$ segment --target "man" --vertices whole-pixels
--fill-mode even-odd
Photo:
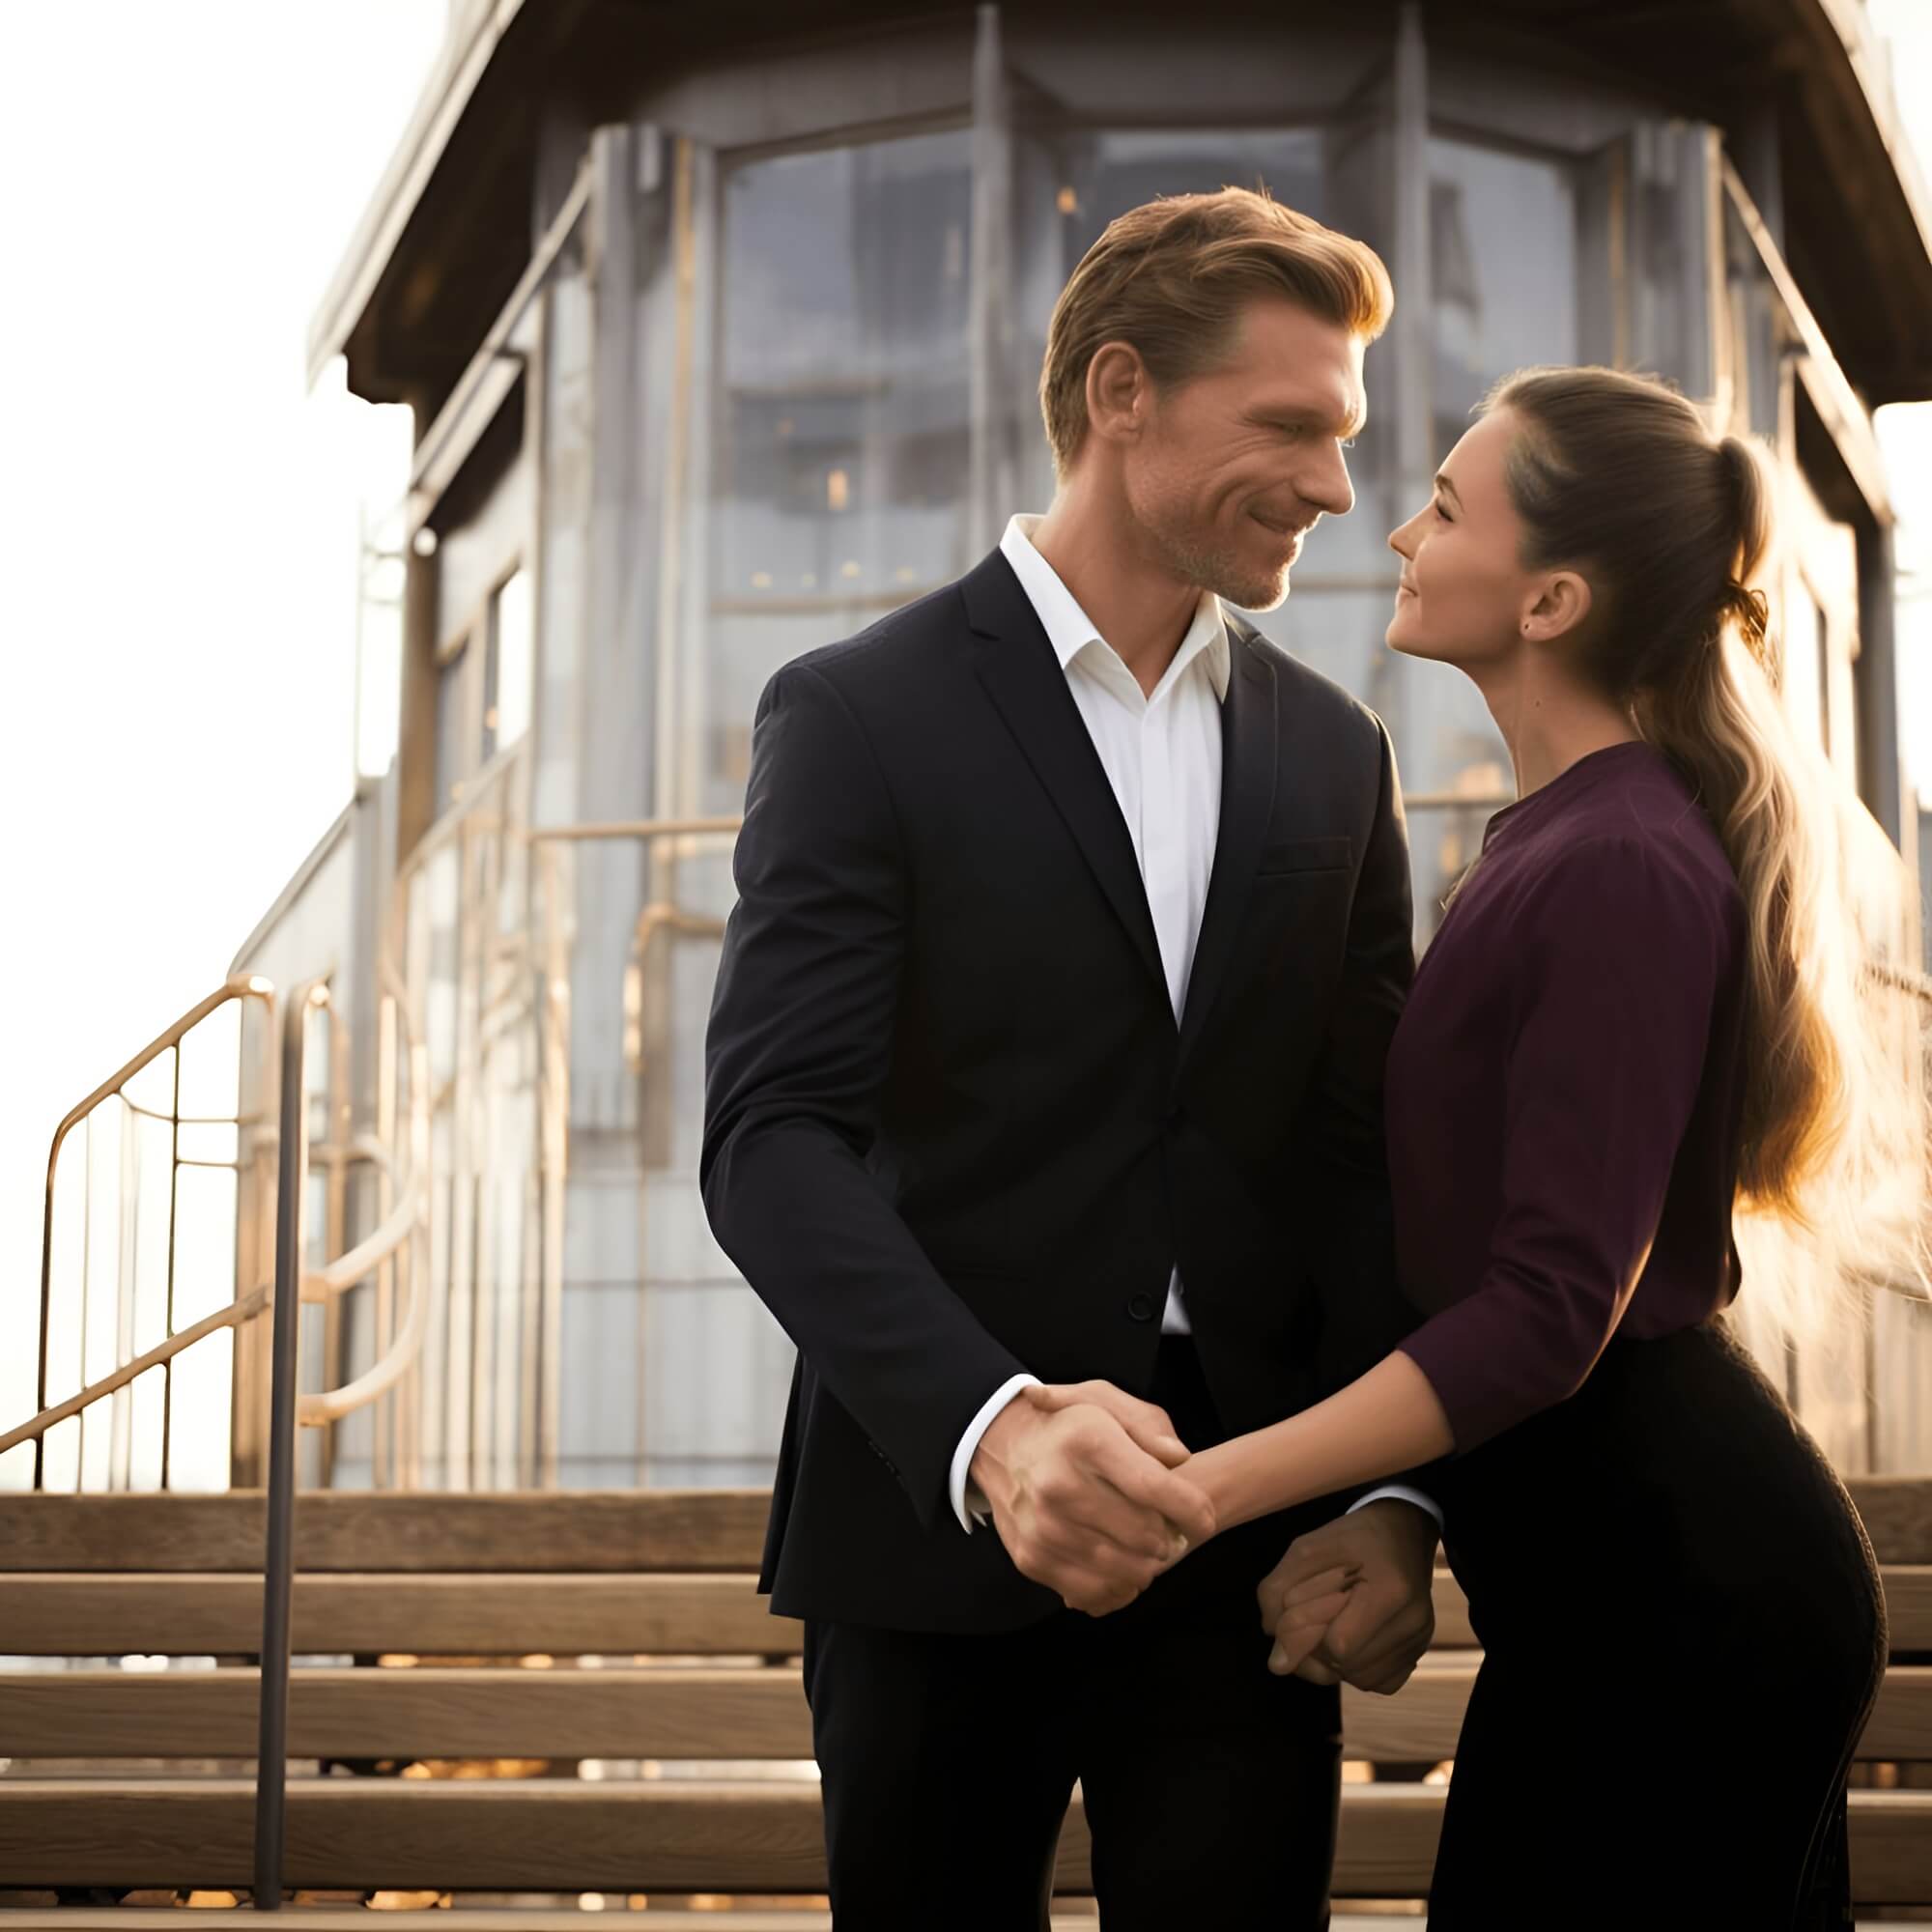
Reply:
[[[1043,1927],[1061,1819],[1077,1778],[1093,1836],[1093,1877],[1109,1928],[1174,1927],[1210,1907],[1230,1925],[1323,1926],[1340,1768],[1334,1652],[1272,1675],[1255,1590],[1293,1537],[1320,1531],[1272,1586],[1338,1565],[1356,1574],[1346,1668],[1392,1689],[1427,1641],[1435,1520],[1411,1492],[1388,1492],[1336,1525],[1344,1497],[1214,1537],[1211,1510],[1185,1480],[1186,1452],[1295,1411],[1376,1362],[1410,1321],[1394,1290],[1379,1111],[1384,1055],[1412,970],[1407,856],[1392,753],[1378,720],[1221,607],[1273,608],[1308,529],[1353,503],[1343,452],[1363,419],[1362,356],[1392,306],[1374,252],[1254,192],[1156,201],[1117,220],[1079,266],[1054,311],[1040,391],[1061,487],[1044,518],[1021,518],[967,578],[777,673],[762,697],[709,1043],[703,1196],[719,1240],[800,1348],[762,1578],[778,1611],[801,1618],[838,1926]]]

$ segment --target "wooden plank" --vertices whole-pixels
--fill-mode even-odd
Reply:
[[[1858,1748],[1858,1758],[1866,1761],[1910,1761],[1932,1760],[1932,1667],[1892,1665],[1888,1671],[1873,1712]]]
[[[750,1576],[615,1573],[514,1574],[311,1572],[294,1581],[294,1647],[297,1655],[406,1652],[427,1656],[610,1655],[797,1655],[803,1626],[772,1616]],[[64,1573],[15,1576],[0,1591],[0,1655],[47,1656],[247,1654],[260,1648],[260,1578],[244,1573]],[[1892,1648],[1899,1655],[1932,1653],[1932,1566],[1893,1566],[1884,1571]],[[1436,1572],[1436,1649],[1474,1646],[1465,1599],[1451,1576]]]
[[[182,1908],[127,1906],[93,1909],[65,1905],[43,1919],[32,1918],[11,1904],[1,1909],[9,1932],[183,1932]],[[673,1911],[653,1904],[647,1921],[649,1932],[833,1932],[830,1912],[809,1909]],[[476,1906],[435,1909],[434,1932],[585,1932],[583,1909],[574,1903],[564,1907]],[[281,1921],[297,1921],[303,1932],[371,1932],[370,1908],[358,1905],[284,1904]],[[1098,1932],[1091,1908],[1083,1917],[1056,1916],[1052,1932]],[[1374,1922],[1354,1918],[1345,1932],[1371,1932]],[[1427,1932],[1410,1921],[1400,1932]]]
[[[676,1780],[597,1785],[564,1780],[417,1781],[329,1779],[296,1780],[289,1788],[287,1880],[292,1885],[462,1886],[470,1889],[638,1889],[814,1892],[824,1886],[819,1797],[815,1783],[689,1784]],[[119,1782],[8,1780],[0,1812],[0,1884],[246,1884],[251,1868],[251,1786],[237,1780]],[[1406,1896],[1426,1885],[1441,1794],[1427,1787],[1349,1788],[1337,1889]],[[1061,1840],[1059,1889],[1090,1889],[1088,1833],[1077,1803]]]
[[[294,1579],[293,1645],[296,1655],[406,1652],[428,1656],[614,1655],[797,1655],[802,1645],[802,1625],[774,1616],[747,1575],[604,1574],[495,1575],[310,1572]],[[261,1579],[246,1574],[185,1573],[170,1575],[67,1572],[18,1576],[0,1586],[0,1655],[49,1656],[249,1654],[261,1648]]]
[[[333,1778],[296,1780],[289,1789],[287,1879],[291,1885],[545,1889],[690,1889],[813,1893],[824,1888],[818,1788],[811,1783],[582,1783],[565,1780],[429,1781]],[[252,1786],[242,1780],[113,1781],[9,1779],[0,1810],[0,1885],[247,1885],[251,1869]],[[1338,1896],[1414,1897],[1425,1894],[1444,1794],[1441,1786],[1345,1786],[1335,1889]],[[1864,1904],[1932,1901],[1932,1792],[1855,1792],[1852,1803],[1856,1893]],[[1063,1837],[1058,1889],[1076,1893],[1090,1889],[1088,1833],[1076,1804]]]
[[[1345,1687],[1343,1695],[1345,1756],[1376,1763],[1409,1763],[1453,1759],[1475,1671],[1472,1664],[1444,1662],[1434,1667],[1426,1658],[1423,1666],[1393,1698],[1365,1694]],[[1894,1666],[1889,1671],[1856,1753],[1859,1761],[1932,1760],[1932,1668]],[[1686,1748],[1707,1748],[1719,1757],[1728,1747],[1723,1737],[1686,1739]]]
[[[291,1757],[805,1760],[811,1756],[810,1725],[797,1668],[671,1666],[611,1669],[427,1667],[298,1670],[290,1688],[289,1748]],[[0,1675],[0,1745],[25,1758],[247,1757],[256,1743],[258,1675],[252,1668],[151,1673],[92,1670]],[[1477,1666],[1455,1653],[1437,1653],[1391,1698],[1344,1690],[1344,1748],[1350,1759],[1398,1764],[1453,1758]],[[1889,1672],[1857,1754],[1861,1761],[1932,1760],[1932,1667],[1896,1666]],[[1686,1738],[1687,1747],[1722,1754],[1728,1741],[1719,1735]]]
[[[291,1676],[288,1739],[291,1757],[491,1758],[810,1759],[812,1752],[810,1719],[797,1667],[578,1669],[510,1668],[300,1669]],[[0,1676],[0,1741],[17,1757],[249,1757],[257,1746],[258,1674],[252,1667],[149,1674],[113,1671],[39,1672]]]
[[[298,1499],[295,1529],[298,1570],[330,1572],[391,1570],[401,1573],[754,1571],[760,1557],[768,1497],[763,1491],[531,1492],[482,1493],[305,1492]],[[220,1494],[0,1495],[0,1572],[242,1572],[259,1569],[263,1550],[263,1492],[247,1491]],[[1932,1566],[1932,1478],[1855,1478],[1849,1483],[1882,1563]]]
[[[1932,1564],[1892,1566],[1883,1570],[1890,1645],[1893,1654],[1932,1653]]]
[[[632,1491],[472,1493],[306,1492],[298,1496],[293,1526],[298,1571],[505,1572],[755,1571],[761,1552],[768,1497],[764,1491]],[[266,1521],[262,1491],[210,1494],[0,1495],[0,1572],[259,1572]]]
[[[1932,1565],[1932,1477],[1849,1477],[1846,1482],[1881,1564]]]
[[[1889,1563],[1882,1567],[1891,1652],[1895,1655],[1932,1653],[1932,1563]],[[1435,1648],[1474,1647],[1477,1639],[1469,1622],[1466,1598],[1451,1574],[1440,1568],[1435,1575]]]

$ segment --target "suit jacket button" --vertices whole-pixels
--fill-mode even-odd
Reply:
[[[1137,1293],[1129,1298],[1126,1307],[1129,1317],[1136,1321],[1145,1322],[1152,1320],[1156,1311],[1153,1297],[1144,1293]]]

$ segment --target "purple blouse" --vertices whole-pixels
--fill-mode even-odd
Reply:
[[[1430,1318],[1400,1346],[1430,1378],[1463,1452],[1578,1389],[1613,1333],[1655,1338],[1703,1321],[1736,1295],[1740,1271],[1730,1231],[1741,1128],[1745,906],[1714,828],[1674,768],[1648,744],[1624,744],[1590,754],[1490,822],[1480,861],[1425,954],[1391,1050],[1386,1088],[1387,1137],[1404,1292]]]

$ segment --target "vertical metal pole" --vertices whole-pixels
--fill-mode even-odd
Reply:
[[[397,1050],[399,1012],[393,995],[384,995],[379,1002],[376,1084],[377,1134],[383,1147],[393,1151],[397,1144]],[[372,1406],[372,1486],[378,1490],[397,1487],[391,1463],[395,1420],[402,1397],[399,1387]],[[379,1262],[376,1273],[374,1360],[384,1359],[394,1334],[394,1292],[398,1270],[393,1255]],[[379,1165],[377,1172],[377,1225],[385,1223],[394,1206],[392,1168]]]
[[[973,81],[970,323],[970,437],[967,553],[975,560],[996,542],[1007,516],[1023,506],[1011,500],[1016,484],[1011,454],[1013,391],[1009,377],[1008,332],[1010,327],[1009,238],[1013,218],[1012,146],[1000,6],[983,3],[977,8]]]
[[[140,1187],[140,1116],[134,1113],[123,1092],[117,1229],[119,1236],[115,1281],[115,1367],[117,1371],[134,1356],[135,1305],[138,1289]],[[125,1382],[109,1398],[109,1456],[106,1489],[125,1492],[131,1489],[132,1387]]]
[[[1391,331],[1395,359],[1395,500],[1384,512],[1390,525],[1406,520],[1430,497],[1436,461],[1433,392],[1435,313],[1433,297],[1427,48],[1418,0],[1404,0],[1396,27],[1391,92],[1395,312]],[[1378,657],[1370,698],[1384,718],[1408,782],[1419,789],[1435,790],[1446,776],[1414,704],[1415,666],[1398,653],[1384,651]],[[1418,893],[1415,913],[1417,944],[1426,946],[1434,922],[1429,894]]]
[[[347,1026],[339,1010],[330,1009],[327,1088],[329,1148],[327,1152],[326,1234],[323,1253],[327,1262],[332,1262],[350,1248],[348,1198],[350,1161],[346,1150],[354,1136],[353,1081]],[[345,1295],[331,1293],[323,1308],[323,1388],[336,1388],[344,1382]],[[339,1436],[338,1425],[331,1420],[320,1429],[318,1486],[333,1487]]]
[[[1896,582],[1893,531],[1890,524],[1861,523],[1857,530],[1860,656],[1856,664],[1859,790],[1869,810],[1894,846],[1903,846],[1905,794],[1902,780],[1896,664]]]
[[[294,988],[282,1017],[275,1268],[269,1444],[263,1632],[260,1664],[259,1729],[253,1904],[256,1910],[280,1910],[286,1832],[286,1747],[292,1600],[292,1525],[295,1484],[298,1347],[304,1251],[303,1228],[307,1167],[306,1099],[303,1073],[306,1021],[312,1007],[327,997],[324,986],[313,982]]]
[[[51,1290],[55,1185],[61,1141],[58,1136],[49,1156],[43,1213],[43,1236],[42,1260],[36,1408],[37,1415],[47,1408],[48,1359],[50,1336]],[[44,1490],[44,1453],[47,1431],[42,1428],[34,1436],[32,1488],[37,1494]]]
[[[543,1194],[543,1250],[538,1357],[536,1488],[557,1487],[560,1443],[563,1225],[567,1200],[567,1168],[570,1146],[572,986],[570,946],[561,894],[575,891],[576,860],[546,841],[537,845],[544,892],[544,1011],[539,1078],[539,1156]]]
[[[171,1340],[175,1331],[175,1292],[178,1241],[178,1232],[182,1068],[185,1040],[177,1039],[174,1048],[173,1085],[165,1321],[165,1336]],[[163,1402],[161,1458],[159,1487],[165,1492],[171,1485],[172,1356],[163,1365]]]
[[[92,1129],[94,1114],[90,1111],[83,1125],[84,1182],[83,1189],[83,1232],[81,1264],[81,1293],[77,1389],[88,1385],[87,1346],[91,1294],[92,1233],[92,1182],[93,1179]],[[86,1478],[85,1446],[89,1408],[82,1408],[74,1418],[77,1428],[75,1492],[83,1490]]]

